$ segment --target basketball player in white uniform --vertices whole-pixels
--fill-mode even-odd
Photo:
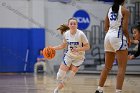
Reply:
[[[128,49],[127,51],[129,44],[130,46],[130,40],[128,30],[128,23],[129,13],[127,9],[123,6],[125,0],[114,0],[114,4],[113,5],[109,10],[106,17],[105,22],[105,31],[107,32],[105,38],[104,42],[105,52],[105,66],[103,70],[102,71],[99,82],[99,85],[95,93],[103,93],[103,87],[106,80],[108,74],[112,67],[113,61],[114,63],[115,56],[115,54],[118,62],[118,70],[116,84],[116,93],[121,93],[124,79],[126,69],[127,61]]]
[[[89,49],[90,48],[89,43],[87,39],[87,38],[83,32],[77,29],[77,27],[78,23],[76,19],[72,18],[71,17],[68,21],[68,25],[70,30],[66,31],[63,36],[64,36],[63,43],[61,45],[53,47],[56,51],[57,50],[63,49],[67,47],[68,50],[65,52],[64,56],[63,61],[60,66],[59,70],[57,74],[57,78],[58,84],[54,91],[54,93],[58,93],[68,82],[70,80],[74,77],[79,68],[80,65],[84,62],[85,56],[85,51]],[[66,76],[66,74],[68,71],[69,73]]]

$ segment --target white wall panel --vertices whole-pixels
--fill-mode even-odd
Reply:
[[[1,0],[0,3],[0,27],[16,28],[19,27],[17,28],[22,28],[37,27],[41,27],[37,25],[40,24],[43,26],[44,26],[44,0]]]

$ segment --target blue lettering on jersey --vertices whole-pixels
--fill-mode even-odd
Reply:
[[[79,45],[79,42],[69,42],[70,45]]]
[[[79,42],[68,42],[69,45],[79,45]]]
[[[111,12],[110,15],[111,13],[110,19],[111,21],[115,21],[117,18],[117,13]]]
[[[79,42],[68,42],[68,45],[70,45],[70,47],[71,50],[72,52],[75,47],[76,49],[78,44],[79,46]]]

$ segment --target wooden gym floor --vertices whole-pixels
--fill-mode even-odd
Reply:
[[[2,74],[1,72],[0,77],[0,93],[53,93],[53,90],[56,86],[56,82],[55,77],[57,76],[44,75],[40,74],[36,75],[30,74]],[[75,78],[70,82],[72,83],[68,85],[59,93],[94,93],[95,89],[96,90],[99,78],[99,75],[89,74],[77,74]],[[131,75],[126,75],[125,82],[124,81],[123,92],[121,93],[140,93],[140,76],[138,75],[133,76]],[[115,93],[115,75],[109,75],[104,88],[104,93]]]

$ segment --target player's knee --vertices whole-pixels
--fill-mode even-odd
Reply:
[[[67,81],[71,80],[72,79],[73,79],[76,73],[72,71],[70,71],[67,76]]]
[[[59,81],[63,81],[65,77],[66,73],[66,72],[60,69],[59,70],[57,74],[57,80]]]
[[[105,66],[104,70],[109,71],[113,68],[111,67],[109,67]]]

